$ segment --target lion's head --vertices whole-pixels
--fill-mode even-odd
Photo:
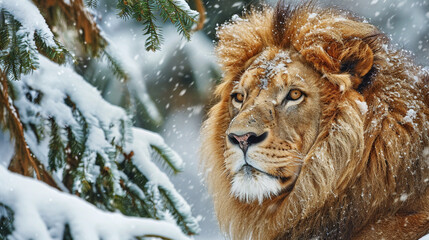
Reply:
[[[216,51],[225,74],[216,92],[219,102],[212,107],[203,128],[202,160],[206,171],[206,179],[213,196],[216,211],[222,230],[230,237],[237,239],[309,238],[316,237],[339,239],[355,236],[376,221],[391,217],[410,205],[419,206],[428,203],[426,191],[428,184],[428,162],[424,160],[423,153],[428,145],[428,95],[427,76],[402,53],[391,48],[386,37],[373,26],[347,12],[331,9],[322,9],[308,3],[293,9],[281,3],[275,9],[267,8],[249,13],[244,19],[239,18],[218,30],[219,42]]]
[[[281,49],[272,47],[266,49],[248,61],[246,69],[234,85],[230,93],[228,108],[231,120],[226,131],[225,152],[224,150],[225,167],[232,179],[231,193],[241,201],[250,202],[257,200],[261,202],[265,199],[290,191],[293,187],[300,172],[303,159],[315,141],[319,131],[322,103],[320,98],[322,86],[317,83],[322,76],[303,61],[301,55],[292,49]]]

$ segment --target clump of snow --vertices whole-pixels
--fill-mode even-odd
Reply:
[[[153,163],[149,161],[150,157],[150,146],[153,146],[159,149],[168,157],[176,169],[182,170],[184,166],[183,167],[183,162],[179,155],[174,151],[167,145],[162,137],[156,133],[151,132],[143,129],[137,128],[133,128],[133,137],[134,135],[133,144],[127,147],[129,151],[134,151],[135,160],[139,165],[143,165],[147,163],[148,165],[153,166],[158,169],[144,169],[145,176],[149,178],[149,180],[158,184],[165,183],[165,186],[171,184],[166,175],[157,168]],[[158,172],[163,180],[159,181],[154,178],[151,178],[151,176],[158,176]],[[142,148],[142,146],[147,146],[147,148]],[[164,179],[164,176],[167,177],[167,179]]]
[[[243,21],[243,19],[236,14],[235,14],[231,17],[231,21],[234,22]]]
[[[150,219],[123,216],[122,214],[102,211],[98,209],[94,206],[75,196],[61,192],[49,186],[42,182],[7,171],[4,167],[0,165],[0,202],[13,210],[14,214],[14,226],[13,239],[26,239],[43,240],[56,238],[58,233],[63,234],[65,223],[69,226],[74,238],[83,240],[104,239],[131,239],[144,236],[158,236],[170,239],[188,239],[181,231],[179,227],[169,222]]]
[[[269,82],[267,78],[264,77],[260,79],[261,84],[260,87],[262,89],[267,89],[268,84]]]
[[[185,0],[172,0],[172,3],[184,11],[185,13],[193,18],[195,18],[199,16],[199,13],[196,11],[191,9],[188,4]]]
[[[356,104],[357,104],[362,115],[365,115],[367,113],[368,109],[367,103],[364,100],[363,102],[358,100],[355,100]]]
[[[403,119],[404,123],[405,122],[413,123],[413,121],[417,116],[417,112],[413,109],[409,109],[406,114],[406,115]]]
[[[407,200],[408,196],[406,193],[402,193],[404,194],[401,194],[400,198],[400,202],[401,201],[403,202]]]
[[[261,68],[265,71],[261,74],[264,76],[260,78],[261,83],[260,87],[265,90],[268,86],[269,80],[280,74],[284,74],[288,73],[286,66],[287,63],[291,63],[292,61],[290,57],[289,52],[282,50],[280,50],[272,59],[268,59],[267,53],[268,51],[263,52],[253,63],[259,67],[257,68]]]

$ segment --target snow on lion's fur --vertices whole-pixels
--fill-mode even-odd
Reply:
[[[251,11],[245,16],[220,27],[218,31],[219,40],[216,52],[224,72],[224,78],[215,93],[219,101],[211,108],[202,130],[203,142],[201,152],[206,181],[213,198],[217,217],[222,231],[230,239],[309,239],[315,237],[327,239],[416,239],[429,232],[429,99],[428,74],[403,51],[396,49],[377,28],[348,12],[306,4],[293,8],[281,2],[273,9],[269,7]]]

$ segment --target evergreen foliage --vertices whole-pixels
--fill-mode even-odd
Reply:
[[[176,191],[166,176],[148,159],[154,154],[163,160],[175,174],[182,169],[180,158],[163,141],[158,135],[132,127],[132,118],[124,109],[110,105],[101,98],[100,93],[69,67],[57,65],[75,62],[75,53],[71,54],[58,40],[62,30],[69,31],[72,27],[77,33],[75,39],[67,39],[74,43],[80,43],[78,51],[83,56],[94,57],[107,62],[117,78],[125,82],[130,78],[121,61],[105,47],[109,44],[102,36],[91,15],[86,10],[82,0],[75,0],[68,3],[62,0],[45,1],[41,0],[33,0],[34,4],[42,11],[46,23],[34,27],[23,19],[21,14],[0,1],[0,126],[9,132],[15,144],[15,155],[10,163],[9,170],[41,180],[58,189],[78,196],[103,210],[110,211],[119,211],[124,215],[173,221],[188,235],[197,234],[198,224],[185,201]],[[159,13],[164,21],[171,20],[183,36],[189,38],[190,28],[198,15],[180,0],[161,0],[153,1],[131,0],[126,1],[119,0],[117,5],[121,17],[135,19],[142,22],[145,33],[148,37],[146,41],[146,49],[157,50],[161,42],[160,30],[156,24],[155,13]],[[14,230],[13,209],[3,204],[0,197],[0,239],[6,239]],[[28,0],[19,0],[24,10],[42,19],[40,12]],[[73,231],[67,223],[61,227],[64,239],[73,239]],[[64,29],[61,21],[69,17],[73,18]],[[87,0],[86,4],[91,7],[96,6],[97,0]],[[57,30],[55,38],[51,31],[54,26]]]
[[[148,36],[145,45],[146,49],[154,51],[159,49],[162,39],[160,29],[157,24],[156,14],[158,13],[164,23],[169,20],[175,25],[179,33],[189,40],[192,25],[196,22],[196,18],[198,17],[198,13],[190,9],[183,0],[150,0],[146,1],[134,0],[118,0],[117,7],[120,11],[118,15],[125,19],[134,19],[137,21],[142,23],[144,34]]]
[[[12,224],[14,220],[13,215],[13,211],[8,207],[0,203],[0,239],[6,239],[6,237],[12,233],[14,229],[13,224]]]
[[[27,74],[38,68],[38,56],[39,52],[46,56],[50,59],[60,64],[65,63],[65,58],[68,53],[61,44],[57,41],[53,44],[48,42],[49,40],[45,34],[39,30],[35,32],[31,32],[24,26],[14,18],[12,14],[8,13],[5,9],[0,9],[0,63],[5,73],[14,80],[18,80],[22,74]]]

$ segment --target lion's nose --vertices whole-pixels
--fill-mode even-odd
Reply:
[[[233,133],[228,134],[228,138],[231,143],[235,145],[239,145],[239,146],[243,151],[245,153],[250,145],[253,145],[261,142],[267,138],[268,132],[264,132],[264,133],[258,136],[258,135],[252,132],[247,133],[242,135],[238,135]]]

